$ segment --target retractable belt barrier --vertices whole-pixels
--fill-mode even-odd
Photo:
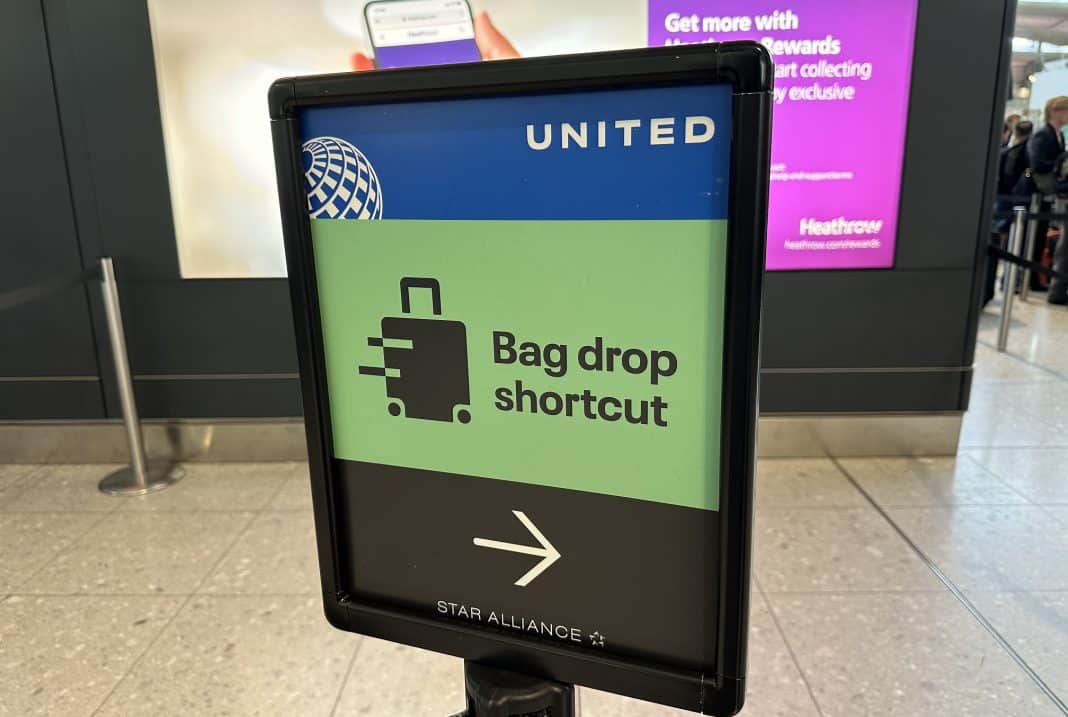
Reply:
[[[1061,214],[1050,212],[1027,212],[1026,217],[1028,221],[1034,220],[1060,223],[1064,222],[1068,222],[1068,214]],[[1010,211],[1008,212],[994,212],[994,218],[1003,219],[1013,219],[1014,213]]]
[[[1053,278],[1058,278],[1068,282],[1068,274],[1060,272],[1036,262],[1018,256],[998,247],[992,245],[988,247],[988,254],[993,257],[1004,260],[1035,272],[1045,274]]]
[[[74,275],[53,278],[13,290],[0,293],[0,311],[30,303],[78,286],[91,279],[99,279],[101,275],[99,266],[93,266]]]

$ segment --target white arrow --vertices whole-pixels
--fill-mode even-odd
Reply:
[[[534,547],[476,537],[472,540],[476,546],[541,557],[544,558],[540,562],[513,584],[520,587],[524,587],[528,585],[562,556],[549,541],[525,514],[521,511],[513,510],[513,513],[541,545],[541,547]]]

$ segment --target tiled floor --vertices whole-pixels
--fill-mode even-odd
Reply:
[[[1068,716],[1058,699],[1068,699],[1068,313],[1035,304],[1019,307],[1008,354],[992,350],[996,323],[992,311],[983,317],[973,400],[958,459],[765,460],[759,467],[748,715],[815,716],[908,715]],[[0,466],[0,715],[330,715],[445,716],[461,708],[463,669],[457,660],[332,630],[321,615],[306,468],[296,464],[193,465],[184,481],[162,494],[127,500],[100,496],[94,486],[111,466]],[[659,716],[681,713],[597,692],[580,693],[585,717]]]

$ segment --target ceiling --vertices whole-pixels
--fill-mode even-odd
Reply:
[[[1028,76],[1041,68],[1043,59],[1047,62],[1061,57],[1061,48],[1068,45],[1068,0],[1058,2],[1021,0],[1018,4],[1014,37],[1044,43],[1046,46],[1041,59],[1037,51],[1021,49],[1017,46],[1014,50],[1011,63],[1013,80],[1016,85],[1029,85]]]
[[[1014,36],[1057,45],[1068,45],[1068,2],[1020,2],[1018,6]]]

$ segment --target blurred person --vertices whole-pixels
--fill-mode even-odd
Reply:
[[[1011,142],[1014,135],[1014,130],[1016,125],[1021,119],[1021,115],[1014,113],[1005,118],[1002,129],[1001,146],[1004,147],[1008,146]]]
[[[1000,152],[998,180],[998,195],[1012,195],[1030,167],[1030,159],[1028,153],[1028,146],[1033,130],[1033,123],[1027,120],[1021,120],[1015,124],[1011,139]]]
[[[1065,140],[1061,129],[1068,121],[1068,97],[1058,96],[1050,99],[1045,105],[1043,126],[1027,140],[1028,169],[1014,191],[1015,195],[1041,194],[1043,198],[1039,210],[1048,213],[1052,207],[1052,197],[1056,190],[1055,169],[1058,157],[1065,151]],[[1037,240],[1029,259],[1038,262],[1049,250],[1047,237],[1049,226],[1048,221],[1036,220],[1035,236]],[[1034,291],[1047,291],[1047,282],[1045,277],[1035,272],[1030,272],[1030,288]]]
[[[1068,122],[1068,96],[1056,96],[1047,101],[1044,112],[1044,125],[1031,138],[1028,143],[1028,150],[1032,180],[1036,188],[1045,195],[1052,195],[1054,191],[1054,173],[1059,155],[1065,151],[1065,139],[1061,130]]]
[[[1020,120],[1014,126],[1011,138],[1001,151],[999,158],[995,207],[996,217],[994,221],[991,240],[993,244],[1006,249],[1009,229],[1012,223],[1011,214],[1013,207],[1021,201],[1016,195],[1021,192],[1025,194],[1029,191],[1025,184],[1029,161],[1027,149],[1028,142],[1033,130],[1033,123],[1027,120]],[[992,257],[988,257],[987,261],[984,305],[993,299],[995,291],[998,262]]]
[[[1047,101],[1044,112],[1044,126],[1035,133],[1028,142],[1028,153],[1030,164],[1030,176],[1036,190],[1047,196],[1054,194],[1056,189],[1056,174],[1065,150],[1065,139],[1062,129],[1068,122],[1068,96],[1056,96]],[[1054,279],[1050,282],[1048,300],[1050,304],[1063,305],[1068,304],[1068,282]],[[1068,238],[1062,236],[1057,242],[1054,254],[1054,268],[1059,271],[1068,271]],[[1039,222],[1037,236],[1044,237],[1048,228],[1048,222]],[[1044,200],[1043,211],[1048,211],[1050,205]]]

